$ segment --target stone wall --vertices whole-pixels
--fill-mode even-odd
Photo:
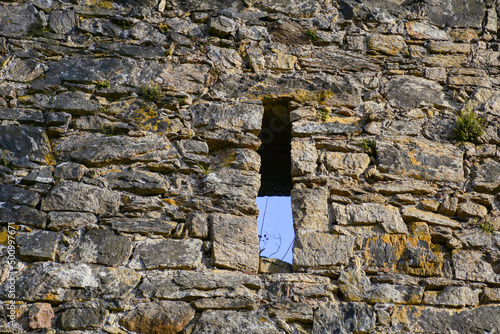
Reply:
[[[500,90],[500,59],[497,18],[498,0],[338,0],[143,0],[24,0],[0,3],[0,238],[0,332],[5,333],[459,333],[500,333]],[[276,260],[259,259],[256,199],[260,186],[259,136],[265,112],[291,126],[292,201],[296,234],[293,267]],[[484,132],[478,137],[467,129],[468,142],[456,138],[457,114],[473,111],[472,121],[485,119]]]

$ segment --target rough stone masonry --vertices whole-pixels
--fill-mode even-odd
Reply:
[[[393,333],[500,333],[500,47],[497,0],[116,0],[3,0],[0,5],[0,333],[145,334],[186,333],[248,334]],[[260,259],[255,202],[261,184],[259,148],[263,119],[277,110],[284,112],[291,132],[292,201],[295,233],[293,266],[271,259]],[[463,111],[485,131],[468,141],[458,140],[455,130]]]

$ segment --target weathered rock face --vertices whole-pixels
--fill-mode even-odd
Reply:
[[[0,333],[386,333],[497,333],[500,326],[500,103],[499,0],[339,0],[186,0],[68,1],[36,0],[0,2]],[[272,193],[291,194],[294,232],[293,263],[260,257],[256,196]],[[460,124],[469,141],[457,135]]]

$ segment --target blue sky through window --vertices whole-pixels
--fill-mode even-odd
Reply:
[[[261,240],[260,245],[261,249],[265,248],[261,253],[262,256],[281,259],[291,264],[293,256],[292,251],[294,235],[292,210],[291,205],[291,196],[264,196],[258,197],[256,202],[259,210],[258,225],[258,232]],[[267,210],[266,208],[267,201]]]

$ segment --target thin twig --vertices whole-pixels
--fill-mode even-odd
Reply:
[[[292,240],[285,254],[282,258],[282,260],[281,258],[282,262],[288,253],[290,249],[293,244],[295,238],[293,239]]]
[[[265,221],[265,217],[267,209],[267,206],[269,198],[270,197],[266,197],[266,203],[263,216],[261,228],[260,232],[260,236],[262,236],[263,229]]]

